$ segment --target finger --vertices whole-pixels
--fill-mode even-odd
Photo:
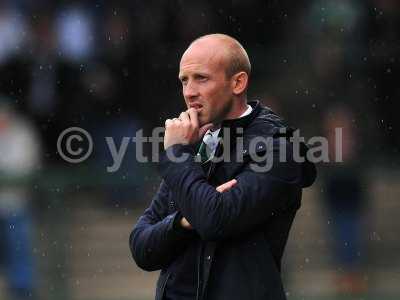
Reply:
[[[172,120],[171,119],[167,119],[165,122],[165,127],[169,126],[171,124]]]
[[[186,123],[186,122],[189,123],[190,123],[190,121],[189,114],[185,111],[181,113],[179,117],[180,120]]]
[[[217,187],[216,190],[221,193],[222,193],[230,189],[235,185],[237,184],[237,180],[235,179],[233,179]]]
[[[237,180],[235,179],[233,179],[223,184],[218,187],[217,186],[217,191],[221,192],[221,193],[226,191],[232,188],[237,184]]]
[[[182,121],[178,118],[173,118],[171,121],[171,125],[174,124],[172,125],[177,125]]]
[[[183,217],[181,220],[181,225],[185,228],[189,229],[193,229],[193,228],[189,222],[188,222],[186,218]]]
[[[205,136],[203,135],[210,129],[214,127],[215,126],[211,123],[210,123],[203,125],[199,130],[199,137]]]
[[[195,108],[191,108],[187,111],[188,113],[190,118],[190,122],[191,122],[194,128],[198,128],[199,124],[198,119],[198,113],[196,109]]]

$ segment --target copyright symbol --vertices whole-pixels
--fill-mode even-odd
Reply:
[[[60,156],[66,161],[70,163],[79,163],[85,161],[91,154],[93,150],[93,141],[91,135],[85,130],[79,127],[70,127],[61,132],[58,138],[57,143],[57,149]]]

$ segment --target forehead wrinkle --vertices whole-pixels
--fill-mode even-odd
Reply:
[[[197,61],[201,64],[216,65],[222,65],[226,64],[227,58],[230,52],[226,48],[227,44],[226,42],[218,39],[204,39],[193,43],[184,53],[181,60],[180,66],[182,66],[182,62],[186,59],[190,61],[192,60]]]

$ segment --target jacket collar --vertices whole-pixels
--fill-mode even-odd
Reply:
[[[262,108],[260,103],[257,99],[253,101],[248,101],[250,102],[246,103],[252,107],[251,113],[247,115],[240,118],[234,119],[224,120],[221,124],[221,129],[219,133],[219,137],[223,138],[225,133],[229,133],[230,137],[229,137],[231,141],[234,141],[237,136],[242,136],[244,131],[254,120],[259,114]]]
[[[224,132],[229,132],[231,144],[237,136],[241,136],[245,128],[252,123],[254,119],[258,116],[262,108],[260,102],[257,100],[253,100],[246,103],[252,107],[251,113],[247,115],[240,118],[234,119],[224,120],[221,124],[221,129],[217,137],[223,138]],[[204,139],[200,139],[197,143],[194,144],[194,149],[198,150],[203,140]]]
[[[256,117],[259,113],[261,109],[261,106],[259,101],[257,100],[256,100],[246,103],[252,107],[252,112],[249,114],[240,118],[234,119],[224,120],[221,124],[221,130],[220,135],[224,128],[229,128],[231,132],[236,132],[237,127],[238,128],[246,128]]]

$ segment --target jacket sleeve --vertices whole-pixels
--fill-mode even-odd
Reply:
[[[177,222],[181,219],[182,216],[179,211],[168,215],[167,203],[168,197],[168,188],[164,181],[162,182],[158,191],[154,197],[150,205],[145,211],[143,215],[139,218],[130,235],[129,242],[130,249],[134,260],[139,267],[147,271],[153,271],[161,269],[167,266],[171,261],[182,249],[185,245],[185,241],[190,239],[194,233],[178,226]]]
[[[217,192],[215,188],[207,182],[204,172],[199,164],[194,161],[194,154],[190,147],[178,144],[170,147],[163,153],[160,166],[160,171],[162,176],[171,189],[178,208],[197,232],[203,240],[217,240],[236,236],[254,229],[254,227],[263,223],[271,216],[288,205],[294,205],[296,201],[300,202],[301,192],[300,180],[301,174],[300,164],[295,163],[290,156],[286,162],[279,162],[279,150],[274,148],[272,157],[273,161],[272,168],[265,173],[254,168],[258,166],[262,169],[262,162],[255,165],[246,164],[242,172],[236,176],[237,184],[229,190],[223,193]],[[188,158],[179,162],[169,157]]]

